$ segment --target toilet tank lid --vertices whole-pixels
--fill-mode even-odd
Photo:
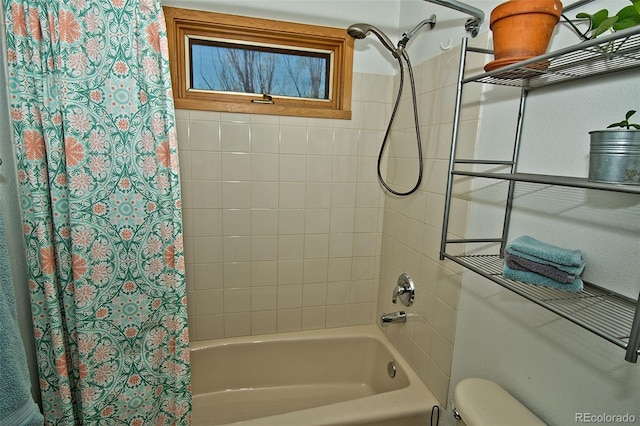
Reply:
[[[496,426],[503,425],[507,426],[518,425],[546,425],[541,420],[497,383],[490,380],[475,378],[465,378],[456,385],[453,396],[455,407],[465,423],[469,426]]]

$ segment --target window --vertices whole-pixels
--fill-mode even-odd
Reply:
[[[331,52],[295,51],[269,46],[248,46],[244,44],[188,37],[189,44],[186,51],[189,67],[188,82],[187,86],[192,90],[201,90],[205,91],[254,94],[264,94],[321,100],[331,100],[331,83],[329,79],[331,66]]]
[[[351,94],[353,39],[342,29],[175,8],[165,7],[173,88],[176,108],[249,113],[351,119]]]

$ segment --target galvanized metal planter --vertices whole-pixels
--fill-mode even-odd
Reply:
[[[591,146],[589,172],[589,180],[596,182],[614,183],[640,185],[640,130],[613,129],[594,131],[590,132],[591,138]]]

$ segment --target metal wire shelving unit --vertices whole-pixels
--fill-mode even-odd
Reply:
[[[640,69],[640,28],[636,27],[575,45],[492,71],[467,77],[464,72],[468,53],[492,54],[491,50],[469,47],[466,38],[462,43],[454,119],[454,124],[440,253],[440,260],[449,259],[476,273],[578,325],[625,350],[625,360],[636,363],[640,352],[640,301],[631,299],[592,283],[585,282],[584,291],[573,293],[507,280],[502,277],[502,253],[507,240],[516,182],[598,190],[640,195],[640,186],[607,184],[591,182],[586,179],[562,176],[522,173],[518,173],[517,168],[525,106],[528,92],[539,88],[631,70]],[[512,160],[499,161],[457,158],[456,153],[463,89],[467,83],[477,83],[521,87],[521,93]],[[449,221],[454,181],[460,177],[484,178],[508,181],[503,230],[502,235],[496,238],[452,239],[448,237]],[[454,253],[453,247],[462,247],[471,243],[487,243],[500,244],[499,253],[486,255]],[[506,172],[479,172],[468,169],[478,165],[497,166],[510,169]]]

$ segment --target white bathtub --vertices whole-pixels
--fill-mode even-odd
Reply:
[[[193,425],[221,425],[239,422],[244,425],[294,426],[329,425],[423,426],[428,424],[432,407],[438,402],[376,325],[360,326],[193,342],[191,356],[193,403]],[[397,373],[393,379],[388,375],[387,366],[392,361],[396,364]]]

